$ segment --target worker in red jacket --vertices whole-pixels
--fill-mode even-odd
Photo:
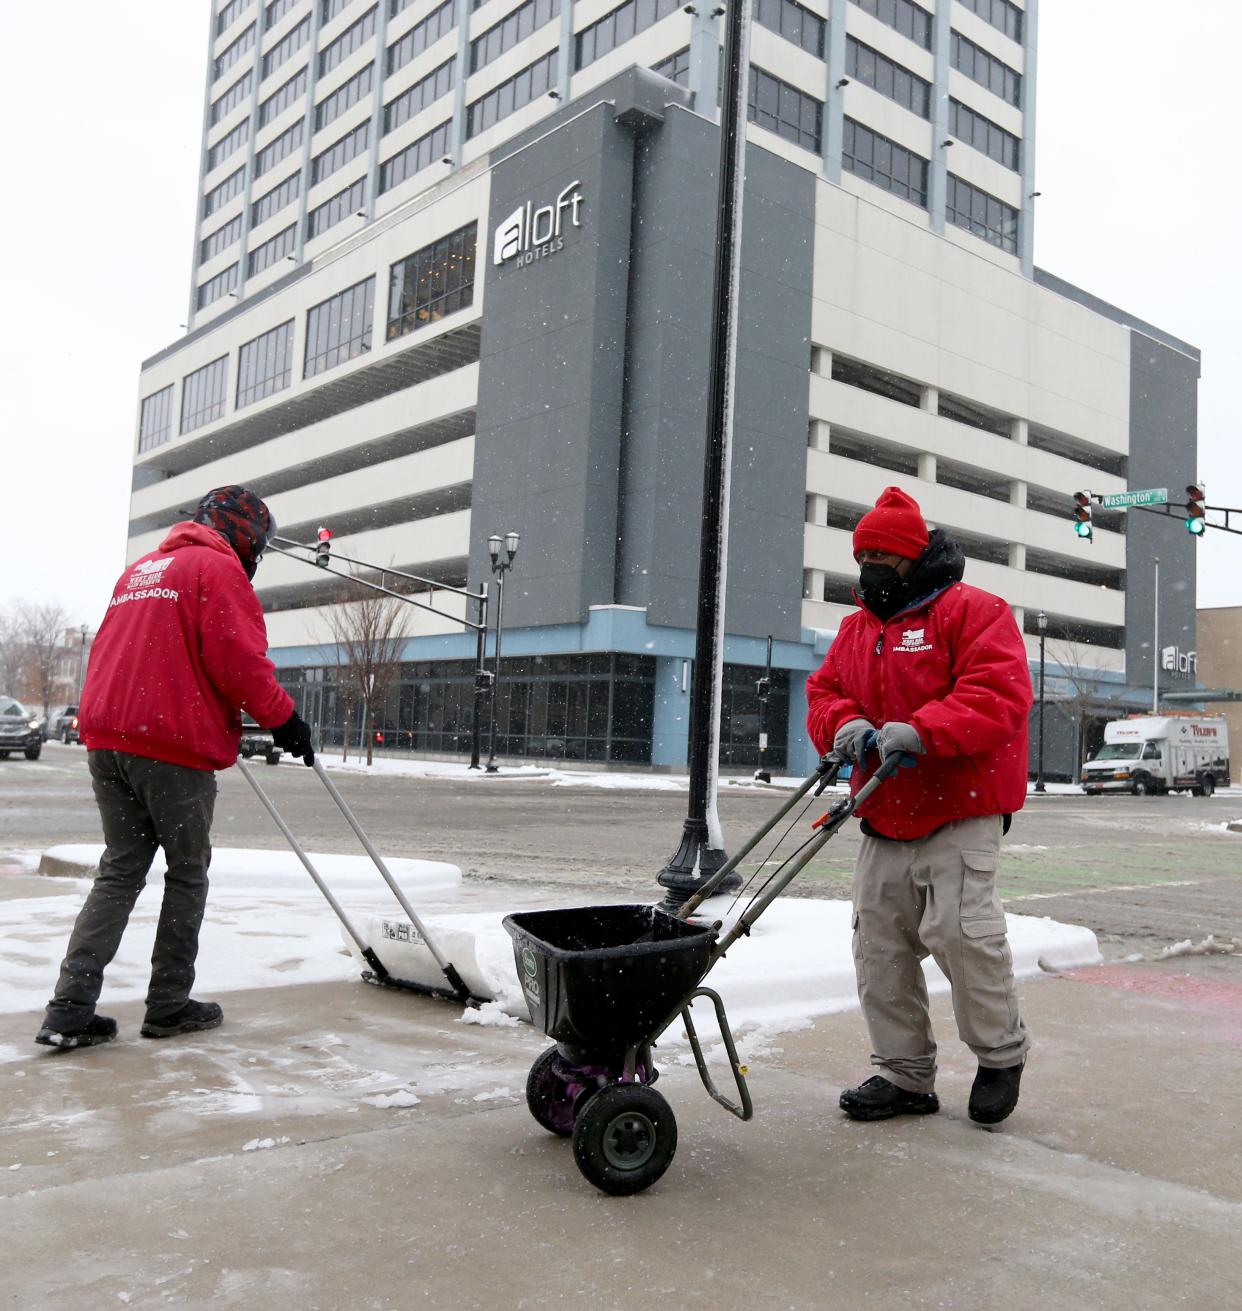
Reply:
[[[112,961],[157,849],[163,847],[168,868],[152,959],[142,1036],[157,1038],[216,1027],[223,1017],[218,1004],[190,999],[206,892],[217,771],[236,761],[244,711],[273,732],[277,746],[313,764],[311,734],[267,659],[264,617],[250,581],[276,525],[263,501],[242,486],[213,489],[199,504],[192,521],[175,525],[159,546],[121,574],[95,642],[79,709],[79,724],[106,841],[99,871],[75,924],[52,1000],[35,1042],[61,1048],[95,1045],[117,1037],[116,1021],[95,1013],[106,966]]]
[[[968,1108],[972,1120],[989,1125],[1005,1119],[1016,1106],[1029,1037],[1019,1013],[1003,909],[996,890],[1000,840],[1026,796],[1031,680],[1023,638],[1006,602],[961,582],[965,557],[943,530],[928,531],[917,501],[891,486],[856,526],[852,547],[860,569],[856,611],[845,618],[821,668],[807,680],[809,733],[819,752],[831,749],[854,765],[851,783],[856,792],[881,761],[898,752],[904,765],[858,809],[863,834],[853,882],[853,940],[859,995],[879,1073],[841,1094],[840,1105],[851,1118],[867,1120],[936,1112],[936,1052],[921,961],[930,954],[950,982],[959,1035],[979,1061]]]

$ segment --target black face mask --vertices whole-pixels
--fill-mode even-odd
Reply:
[[[860,566],[858,593],[865,603],[880,619],[887,619],[898,611],[906,599],[906,587],[896,568],[888,565],[876,563],[865,563]]]

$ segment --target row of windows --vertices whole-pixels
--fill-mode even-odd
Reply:
[[[226,355],[185,376],[182,383],[182,398],[180,422],[180,433],[185,434],[221,417],[225,410],[228,366],[228,356]]]
[[[822,103],[757,67],[752,65],[749,83],[748,108],[750,121],[796,144],[818,153],[821,147]]]
[[[408,63],[424,50],[452,30],[455,25],[455,12],[456,0],[446,0],[441,5],[407,32],[396,42],[388,47],[386,53],[386,75],[390,75]]]
[[[287,227],[249,252],[247,262],[247,277],[253,277],[292,253],[296,246],[296,223]]]
[[[270,0],[266,7],[265,13],[264,32],[268,31],[296,4],[298,0]]]
[[[1014,106],[1021,106],[1021,75],[1006,64],[954,30],[951,34],[951,66]]]
[[[904,199],[927,208],[928,161],[851,118],[845,117],[844,127],[842,165],[846,170]]]
[[[262,58],[262,78],[266,79],[271,73],[294,55],[309,40],[311,20],[308,16],[267,52]]]
[[[823,18],[793,0],[758,0],[753,14],[757,22],[819,58],[824,57],[826,24]]]
[[[388,320],[386,334],[388,340],[404,335],[472,304],[477,238],[477,224],[472,223],[392,265],[390,270]]]
[[[304,94],[308,80],[308,69],[304,66],[300,71],[282,85],[270,96],[261,103],[258,116],[259,128],[265,127]]]
[[[208,149],[206,166],[208,172],[212,171],[222,162],[236,152],[249,137],[249,122],[244,120],[212,146]]]
[[[682,7],[677,0],[626,0],[592,25],[577,33],[575,39],[575,69],[582,69]]]
[[[932,14],[910,0],[852,0],[856,5],[927,50],[932,48]]]
[[[171,413],[173,388],[171,384],[159,391],[143,399],[141,404],[138,449],[139,454],[167,442],[171,434]]]
[[[313,158],[311,166],[311,185],[317,184],[333,174],[351,160],[368,148],[370,135],[370,120],[364,120],[359,126],[344,135],[324,151]]]
[[[352,53],[373,37],[376,31],[378,7],[374,5],[353,23],[337,38],[320,52],[318,69],[320,78],[336,67]]]
[[[216,36],[220,36],[253,4],[255,0],[229,0],[220,10],[216,17],[215,32]]]
[[[214,60],[213,69],[213,80],[220,78],[225,72],[240,60],[242,56],[254,46],[256,35],[255,23],[251,23],[249,27]]]
[[[206,194],[203,204],[203,218],[208,217],[234,197],[243,191],[245,183],[245,167],[244,165]]]
[[[226,249],[240,238],[242,226],[242,215],[239,214],[227,223],[204,238],[200,244],[200,264],[205,263]]]
[[[557,78],[558,51],[555,48],[469,105],[466,116],[466,139],[472,138],[527,104],[553,87]]]
[[[873,48],[849,36],[847,40],[846,59],[847,74],[925,119],[930,119],[931,84]]]
[[[949,132],[951,136],[970,145],[1011,170],[1019,171],[1020,139],[977,112],[955,100],[950,100]]]
[[[389,17],[395,17],[411,5],[415,0],[389,0]],[[479,4],[475,3],[473,7],[477,8]]]
[[[235,408],[240,409],[288,387],[291,381],[293,334],[294,324],[291,320],[242,345],[238,357],[238,373]]]
[[[479,70],[560,14],[560,0],[526,0],[522,4],[471,42],[470,55],[470,69],[472,73]]]
[[[233,108],[242,103],[249,97],[253,82],[253,69],[246,72],[239,80],[231,85],[211,106],[209,122],[212,127],[226,116]]]
[[[451,90],[454,84],[455,59],[450,58],[387,104],[384,108],[382,132],[388,134]]]
[[[689,81],[690,57],[689,46],[676,52],[652,66],[652,71],[684,87],[688,87]]]
[[[308,310],[304,377],[311,377],[370,350],[376,277],[372,276]]]
[[[325,24],[346,8],[351,0],[322,0],[321,15],[321,23]]]
[[[236,290],[238,283],[239,265],[236,262],[198,287],[196,298],[196,306],[200,310],[229,293]]]
[[[374,72],[374,63],[366,66],[315,106],[315,130],[318,131],[333,121],[365,96],[372,91]]]
[[[361,210],[366,203],[366,178],[362,177],[310,211],[307,217],[307,240],[312,240],[330,229],[350,215]]]
[[[254,177],[257,179],[301,146],[304,133],[304,120],[298,120],[288,129],[275,138],[265,147],[254,156]]]
[[[300,195],[300,173],[295,172],[273,189],[266,193],[253,203],[251,221],[252,227],[257,227],[277,213]]]
[[[385,193],[428,166],[436,159],[445,159],[448,155],[451,120],[446,120],[399,152],[382,163],[380,170],[379,193]]]
[[[1008,0],[961,0],[964,5],[1000,31],[1020,43],[1023,35],[1023,11]]]
[[[1013,207],[951,174],[947,177],[946,214],[947,220],[1007,252],[1016,254],[1018,245],[1018,211]]]

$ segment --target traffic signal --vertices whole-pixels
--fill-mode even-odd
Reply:
[[[318,529],[318,542],[315,553],[315,564],[321,568],[327,568],[330,561],[331,540],[332,532],[324,526]]]
[[[1187,485],[1186,490],[1188,498],[1185,508],[1186,512],[1185,526],[1190,533],[1197,537],[1203,535],[1206,529],[1205,508],[1205,489],[1200,485]]]
[[[1075,515],[1075,531],[1078,536],[1089,541],[1093,541],[1091,493],[1081,491],[1073,495],[1076,504]]]

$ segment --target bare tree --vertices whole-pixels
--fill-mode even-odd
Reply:
[[[16,621],[25,655],[25,675],[24,684],[29,694],[41,704],[45,718],[61,682],[59,671],[63,635],[68,624],[67,611],[58,604],[20,602],[16,608]]]
[[[1097,716],[1100,709],[1099,675],[1101,671],[1098,651],[1094,647],[1074,639],[1066,639],[1049,644],[1049,652],[1058,665],[1069,689],[1067,693],[1056,699],[1057,709],[1072,723],[1075,740],[1075,778],[1086,756],[1087,723],[1090,719]]]
[[[27,662],[27,653],[16,610],[11,608],[0,612],[0,692],[18,697],[23,689]]]
[[[343,759],[347,757],[350,721],[355,710],[361,714],[365,728],[367,766],[373,763],[374,724],[376,709],[384,704],[400,669],[400,656],[407,634],[409,609],[400,599],[367,590],[356,600],[352,589],[340,596],[338,604],[321,608],[320,612],[336,643],[339,694],[344,700],[345,727]],[[355,576],[380,581],[383,576],[355,571]]]

